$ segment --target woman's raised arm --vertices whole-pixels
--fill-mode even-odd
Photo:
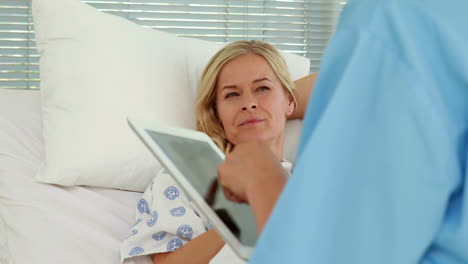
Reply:
[[[296,89],[295,88],[296,94],[296,98],[298,102],[298,106],[289,118],[290,119],[303,119],[305,114],[310,97],[315,84],[316,79],[318,75],[318,72],[312,73],[302,78],[297,80],[294,82]]]

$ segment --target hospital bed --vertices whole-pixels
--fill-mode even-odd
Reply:
[[[36,36],[41,55],[41,90],[16,90],[0,89],[0,263],[4,264],[105,263],[120,263],[119,245],[128,235],[133,224],[136,205],[144,190],[144,183],[138,189],[117,183],[71,182],[47,182],[36,177],[46,161],[53,167],[57,161],[48,159],[47,150],[52,149],[48,145],[64,133],[58,133],[52,138],[50,120],[51,111],[61,111],[73,118],[82,114],[71,108],[85,92],[99,93],[110,81],[110,86],[119,91],[112,93],[104,93],[104,101],[126,91],[124,81],[131,80],[135,83],[136,75],[149,68],[154,71],[146,74],[163,78],[157,69],[166,70],[171,67],[176,70],[183,70],[187,73],[183,79],[191,90],[186,93],[176,93],[175,97],[186,97],[193,102],[199,76],[206,59],[222,46],[203,41],[178,38],[169,34],[141,28],[123,19],[99,12],[77,0],[35,0],[34,18],[36,25]],[[132,68],[126,69],[128,75],[122,77],[118,70],[134,62],[125,60],[139,58],[133,49],[128,56],[127,47],[153,40],[161,45],[149,44],[141,49],[142,56],[140,62],[144,65],[145,53],[168,53],[162,48],[180,49],[166,60],[174,64],[152,65],[131,73]],[[84,158],[104,149],[98,147],[81,156],[74,152],[79,146],[75,146],[84,136],[93,137],[92,130],[100,124],[84,125],[81,133],[70,137],[59,145],[60,162],[69,162]],[[284,156],[293,163],[302,124],[301,121],[288,121]],[[294,80],[309,74],[309,60],[295,55],[284,54]],[[116,64],[100,67],[99,55],[111,49],[101,43],[108,43],[111,36],[122,39],[113,46],[120,54]],[[137,94],[141,91],[132,86],[128,96],[121,99],[119,107],[127,101],[136,100],[133,104],[142,105],[137,99],[145,100],[146,95]],[[109,101],[94,106],[92,114],[98,116],[112,105]],[[114,152],[101,158],[103,163],[98,169],[110,169]],[[73,69],[72,60],[87,60],[85,64]],[[87,17],[90,28],[82,28],[84,24],[75,22]],[[88,98],[81,101],[88,109],[92,107],[93,101]],[[68,177],[69,171],[56,170],[58,176]],[[169,116],[175,115],[174,110],[157,114]],[[59,96],[70,97],[68,106]],[[58,15],[54,12],[55,8],[65,10]],[[146,166],[144,158],[135,163]],[[94,34],[93,28],[100,30],[100,34]],[[126,42],[127,37],[131,35],[134,39]],[[89,87],[94,82],[100,85]],[[151,156],[148,161],[156,162]],[[100,75],[94,75],[99,68]],[[141,144],[141,151],[147,150]],[[56,96],[57,101],[49,101]],[[44,112],[49,119],[44,120]],[[169,93],[163,90],[164,97]],[[131,129],[123,126],[118,129]],[[112,131],[115,135],[121,131]],[[110,146],[118,149],[119,145]],[[92,38],[85,34],[93,34]],[[103,80],[107,76],[114,77]]]

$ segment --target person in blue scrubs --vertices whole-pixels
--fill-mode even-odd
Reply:
[[[277,161],[262,143],[236,146],[219,169],[219,180],[228,198],[249,203],[255,213],[259,230],[263,230],[250,263],[388,264],[405,263],[443,264],[468,263],[468,195],[466,171],[467,167],[468,121],[468,0],[350,0],[343,12],[335,34],[327,48],[311,100],[308,106],[295,167],[292,175],[286,184]]]

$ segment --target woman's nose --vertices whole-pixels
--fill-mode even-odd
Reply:
[[[257,108],[257,104],[255,103],[251,103],[247,106],[242,107],[242,110],[246,111],[248,109],[255,109]]]

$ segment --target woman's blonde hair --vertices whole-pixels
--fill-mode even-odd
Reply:
[[[293,96],[295,107],[297,107],[297,103],[294,90],[294,84],[291,78],[285,61],[279,51],[270,44],[256,40],[250,41],[238,41],[230,43],[217,52],[210,60],[204,69],[201,79],[199,92],[198,92],[196,109],[197,119],[196,126],[198,130],[203,132],[212,138],[212,139],[224,153],[229,153],[233,146],[228,140],[220,120],[217,115],[216,108],[216,86],[219,73],[222,68],[226,63],[239,56],[250,54],[258,54],[265,58],[268,62],[281,82],[284,89]]]

